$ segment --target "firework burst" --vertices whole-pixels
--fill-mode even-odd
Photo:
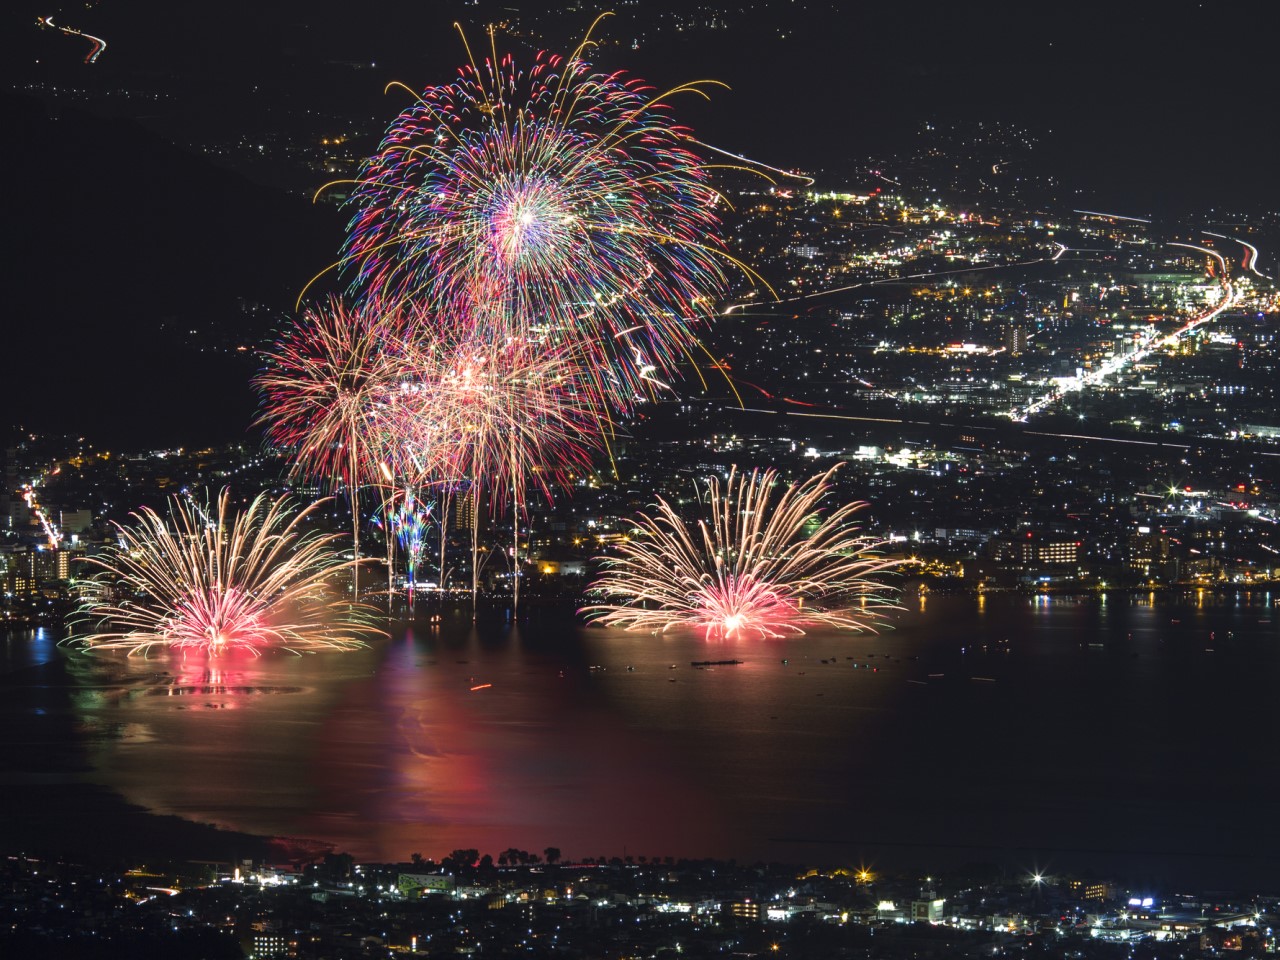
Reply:
[[[703,84],[689,84],[660,95],[633,78],[594,72],[580,55],[591,43],[586,39],[569,59],[540,52],[528,65],[498,54],[463,67],[454,83],[428,88],[392,122],[377,153],[367,161],[351,195],[353,214],[342,261],[356,289],[393,301],[424,303],[440,317],[489,310],[509,336],[539,330],[544,336],[590,344],[600,388],[622,404],[652,388],[642,370],[649,364],[665,372],[697,344],[693,329],[725,288],[724,264],[732,261],[718,237],[717,197],[689,132],[673,123],[664,99],[671,94],[702,91]]]
[[[572,472],[589,467],[591,450],[600,446],[602,414],[596,393],[579,387],[580,367],[559,350],[542,343],[512,338],[496,344],[477,339],[434,339],[411,346],[399,368],[399,380],[385,389],[374,416],[376,453],[382,474],[420,485],[430,481],[479,483],[492,491],[495,499],[522,493],[529,477],[547,492]]]
[[[392,368],[391,353],[401,338],[401,314],[383,310],[378,301],[367,301],[356,309],[335,298],[305,312],[298,323],[288,328],[264,358],[265,365],[255,382],[264,400],[258,423],[264,424],[268,441],[294,452],[294,474],[354,488],[376,480],[368,445],[368,429],[375,405]]]
[[[294,514],[286,497],[271,501],[262,493],[242,513],[232,514],[225,490],[218,499],[215,516],[206,519],[193,503],[174,498],[166,517],[146,508],[134,514],[132,525],[116,525],[119,544],[104,556],[86,561],[99,568],[92,578],[78,618],[89,630],[76,641],[91,649],[123,649],[142,654],[157,646],[218,656],[238,649],[257,655],[265,648],[283,648],[294,652],[324,649],[343,650],[362,646],[361,636],[380,632],[370,625],[367,608],[335,599],[334,575],[355,565],[341,560],[334,549],[336,536],[305,533],[301,526],[317,504]]]
[[[879,542],[860,534],[849,518],[866,504],[849,503],[824,516],[821,512],[835,467],[803,482],[784,487],[779,497],[774,494],[776,471],[731,472],[723,487],[717,477],[707,481],[703,502],[708,516],[690,522],[665,500],[659,498],[654,514],[641,514],[636,522],[640,535],[621,545],[619,557],[605,559],[606,570],[588,592],[616,602],[586,607],[582,612],[597,622],[637,630],[666,631],[675,628],[698,628],[710,639],[749,635],[775,638],[803,634],[807,628],[823,626],[860,631],[873,629],[890,603],[877,577],[895,564],[874,554]]]
[[[258,421],[265,426],[268,441],[293,452],[293,474],[327,483],[334,488],[344,484],[351,496],[354,550],[359,558],[359,487],[379,480],[370,426],[376,406],[392,373],[396,348],[404,338],[404,313],[384,310],[380,302],[371,298],[355,309],[336,299],[306,311],[299,322],[289,328],[265,356],[265,367],[254,381],[264,399]],[[352,584],[358,593],[358,571]]]

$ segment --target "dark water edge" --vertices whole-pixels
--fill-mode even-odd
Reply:
[[[34,632],[22,632],[3,637],[6,669],[0,673],[0,697],[4,697],[4,729],[0,741],[0,852],[63,857],[78,862],[159,857],[229,861],[265,858],[272,849],[269,839],[149,811],[101,785],[80,780],[92,769],[72,715],[70,694],[78,685],[49,641],[34,641]],[[20,650],[25,644],[37,649]]]
[[[178,860],[209,860],[232,863],[248,858],[260,862],[272,859],[276,847],[269,839],[192,822],[176,816],[159,815],[124,801],[116,792],[89,784],[61,785],[29,785],[17,790],[6,789],[0,797],[0,850],[5,854],[57,857],[81,863],[121,860],[169,859]]]
[[[368,860],[442,855],[456,846],[557,846],[572,855],[664,854],[940,872],[973,862],[1108,875],[1135,882],[1230,887],[1272,884],[1279,851],[1270,815],[1276,793],[1274,693],[1279,659],[1271,598],[1048,600],[991,596],[984,614],[967,598],[932,599],[880,638],[810,638],[798,643],[709,646],[575,628],[570,611],[541,609],[514,631],[501,613],[398,635],[360,661],[339,657],[310,679],[286,676],[280,663],[245,680],[187,681],[157,665],[73,667],[47,640],[9,640],[0,667],[5,736],[0,742],[0,849],[127,856],[289,859],[263,835],[219,829],[201,821],[244,826],[254,814],[163,815],[131,801],[140,782],[113,770],[126,793],[90,781],[95,767],[119,767],[118,743],[167,771],[163,749],[190,735],[192,746],[235,712],[200,712],[156,696],[167,685],[207,691],[259,722],[307,707],[314,726],[299,743],[319,744],[304,770],[319,781],[317,806],[304,795],[296,821],[282,814],[270,829],[318,839]],[[433,794],[441,809],[406,812],[403,783],[427,769],[442,769],[472,792]],[[583,772],[601,782],[598,805],[618,804],[607,830],[592,837],[581,792]],[[237,765],[259,737],[209,741]],[[160,723],[155,743],[104,721]],[[401,706],[418,700],[438,713],[407,724]],[[693,672],[689,662],[737,658],[746,664]],[[361,819],[372,815],[389,828],[372,844]],[[470,819],[475,800],[495,804],[496,817]],[[469,694],[471,673],[495,689]],[[320,685],[314,678],[331,670],[349,673]],[[388,741],[415,737],[407,754]],[[364,797],[365,776],[383,800]],[[855,657],[877,672],[848,670]],[[249,794],[264,786],[248,776]]]

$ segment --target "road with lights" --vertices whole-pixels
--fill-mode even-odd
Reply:
[[[1099,386],[1113,379],[1135,364],[1145,360],[1157,351],[1173,345],[1239,303],[1240,295],[1229,279],[1229,267],[1224,257],[1212,249],[1173,241],[1170,246],[1188,248],[1215,258],[1221,266],[1223,295],[1213,307],[1193,317],[1171,333],[1160,335],[1149,331],[1132,352],[1111,357],[1092,370],[1070,377],[1057,378],[1052,389],[1033,401],[1013,408],[1008,414],[1011,419],[1022,422],[1052,406],[1067,396],[1089,387]]]
[[[107,46],[106,41],[101,38],[91,35],[75,28],[56,25],[53,21],[52,15],[47,17],[37,17],[37,25],[46,28],[54,29],[67,35],[81,37],[89,41],[91,45],[90,52],[85,56],[84,63],[89,64],[95,63]]]

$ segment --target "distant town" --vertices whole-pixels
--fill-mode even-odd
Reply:
[[[728,251],[746,267],[699,331],[706,352],[663,376],[655,394],[620,423],[605,456],[564,490],[528,494],[514,552],[507,519],[480,517],[479,584],[499,601],[519,575],[523,594],[577,599],[595,560],[631,533],[630,518],[660,497],[689,498],[692,479],[768,465],[795,481],[843,461],[835,481],[839,497],[869,502],[860,522],[896,558],[908,589],[1023,590],[1248,590],[1276,583],[1280,517],[1280,213],[1215,209],[1173,220],[1137,210],[1094,210],[1085,189],[1049,171],[1037,131],[1005,121],[920,121],[908,147],[825,169],[779,169],[716,154]],[[290,484],[286,451],[264,449],[248,422],[226,429],[239,443],[111,450],[91,434],[12,428],[5,443],[0,510],[0,580],[8,622],[56,624],[75,598],[76,559],[94,555],[132,511],[176,495],[206,503],[226,486],[240,497],[292,487],[301,500],[343,491]],[[212,124],[183,146],[196,157],[342,212],[347,186],[386,117],[286,104],[275,135],[242,132],[230,141]],[[148,333],[168,356],[215,358],[244,394],[265,346],[294,305],[245,288],[234,315],[210,315],[185,304]],[[471,584],[471,499],[462,492],[435,510],[416,588],[444,594]],[[641,50],[651,38],[745,30],[752,16],[724,5],[626,4],[625,34],[605,46]],[[25,91],[54,110],[164,94],[135,77],[129,89],[78,90],[34,79]],[[562,21],[513,5],[499,26],[523,43],[565,30]],[[362,539],[365,556],[386,557],[377,528]],[[392,587],[405,587],[404,570],[392,570]]]
[[[554,847],[538,853],[512,849],[493,855],[458,849],[439,863],[415,855],[404,863],[360,864],[334,853],[307,867],[239,863],[137,861],[106,867],[15,854],[0,860],[0,949],[9,957],[180,957],[320,960],[458,956],[658,958],[694,957],[893,958],[1002,956],[1070,958],[1172,958],[1269,955],[1276,953],[1280,897],[1260,894],[1155,890],[1100,876],[1012,875],[980,866],[942,876],[894,876],[867,865],[832,870],[639,856],[591,857],[568,863]]]
[[[1264,269],[1277,250],[1247,223],[1184,231],[1132,216],[1080,209],[1038,214],[997,199],[965,207],[899,184],[884,172],[866,175],[858,193],[803,186],[739,186],[730,232],[733,253],[767,280],[772,293],[746,275],[706,333],[707,355],[620,428],[606,461],[575,479],[573,490],[528,495],[518,551],[524,595],[577,596],[594,560],[631,531],[627,519],[659,497],[687,498],[690,479],[766,463],[797,479],[844,461],[836,481],[841,495],[870,502],[862,523],[899,560],[907,584],[922,589],[1120,590],[1251,589],[1277,580],[1280,440],[1276,387],[1280,364],[1280,287]],[[244,495],[289,487],[282,453],[246,443],[196,450],[109,451],[88,437],[16,433],[5,451],[0,560],[9,623],[52,623],[74,598],[76,559],[91,555],[113,536],[110,523],[173,495],[206,501],[224,486]],[[470,584],[470,501],[464,493],[435,516],[428,557],[444,558],[416,579],[418,590],[439,592]],[[481,584],[495,598],[512,591],[507,521],[482,517]],[[187,331],[210,349],[251,357],[259,344]],[[314,485],[293,489],[304,500],[326,493]],[[383,556],[374,531],[366,553]]]

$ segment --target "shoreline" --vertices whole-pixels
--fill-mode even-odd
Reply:
[[[956,584],[940,578],[913,576],[908,578],[900,590],[902,596],[922,592],[936,595],[981,597],[991,595],[1102,597],[1110,595],[1155,595],[1172,598],[1212,594],[1216,596],[1250,596],[1256,593],[1280,592],[1280,580],[1259,581],[1254,583],[1177,584],[1108,586],[1049,584],[975,587]],[[412,622],[422,617],[470,611],[470,599],[466,593],[458,593],[443,599],[429,595],[417,601],[412,614],[406,601],[397,596],[389,618],[392,622]],[[521,607],[526,619],[529,611],[557,611],[568,615],[585,628],[594,625],[577,618],[577,612],[587,601],[585,595],[521,593]],[[40,629],[64,631],[64,617],[55,617],[25,620],[9,617],[0,622],[0,636]],[[478,613],[481,617],[500,616],[510,619],[511,599],[509,595],[481,594]],[[385,594],[371,599],[385,601]]]

